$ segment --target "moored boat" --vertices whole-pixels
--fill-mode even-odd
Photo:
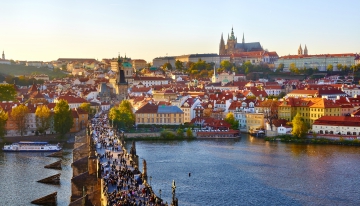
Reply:
[[[47,142],[39,142],[23,141],[19,141],[21,142],[10,144],[12,145],[4,145],[3,150],[3,151],[14,152],[54,152],[59,151],[62,149],[60,145],[61,144],[50,144]]]
[[[265,135],[265,131],[262,129],[254,129],[256,130],[251,130],[250,133],[251,136],[260,137],[266,136]]]

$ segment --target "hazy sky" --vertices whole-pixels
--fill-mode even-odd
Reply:
[[[286,0],[231,0],[216,1],[210,0],[184,0],[180,1],[162,0],[129,0],[97,1],[63,0],[59,1],[39,0],[1,0],[0,9],[0,49],[5,51],[6,59],[51,61],[60,58],[110,58],[125,54],[133,59],[144,59],[148,61],[160,56],[172,56],[195,53],[218,53],[221,34],[224,33],[225,41],[233,26],[235,34],[240,42],[244,33],[246,42],[259,41],[265,50],[275,51],[281,56],[289,54],[295,54],[300,44],[306,44],[310,54],[337,53],[360,53],[360,0],[300,0],[296,1]]]

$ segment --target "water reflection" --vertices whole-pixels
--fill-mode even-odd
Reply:
[[[355,205],[360,203],[360,196],[354,196],[354,191],[358,191],[360,180],[357,176],[360,171],[359,161],[360,147],[345,147],[333,145],[305,145],[287,144],[279,142],[265,142],[260,138],[252,138],[244,135],[240,140],[213,140],[175,141],[171,142],[163,141],[149,142],[145,141],[137,142],[137,152],[140,157],[146,159],[148,166],[148,175],[152,177],[154,191],[162,190],[162,196],[164,200],[171,202],[171,180],[176,180],[177,186],[177,193],[180,205],[313,205]],[[191,171],[191,178],[187,175]]]

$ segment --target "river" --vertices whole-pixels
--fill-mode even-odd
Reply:
[[[61,159],[62,161],[62,170],[47,169],[43,167],[59,160],[60,158],[50,157],[45,157],[52,152],[21,152],[17,153],[13,152],[6,152],[0,151],[0,205],[13,206],[18,206],[33,205],[29,202],[57,191],[57,201],[59,206],[70,205],[71,187],[70,181],[72,177],[72,170],[71,166],[72,160],[72,149],[70,145],[65,145],[63,152],[64,155]],[[51,185],[36,182],[39,180],[59,173],[61,173],[60,180],[60,185]],[[4,146],[0,144],[1,148]]]
[[[179,200],[179,205],[193,206],[214,205],[360,205],[360,165],[360,147],[325,145],[299,145],[276,142],[269,142],[244,135],[240,140],[207,140],[185,141],[157,141],[151,142],[145,141],[137,142],[136,146],[138,157],[143,157],[147,160],[148,176],[152,177],[151,184],[156,194],[161,188],[163,201],[171,202],[171,184],[174,179],[176,183],[176,195]],[[139,168],[142,170],[142,160]]]
[[[183,141],[140,141],[136,143],[137,154],[142,158],[146,158],[148,171],[148,179],[157,195],[162,190],[161,196],[166,202],[171,203],[171,181],[176,180],[176,196],[178,197],[180,206],[227,205],[360,205],[360,197],[359,193],[360,185],[360,147],[329,145],[304,145],[286,144],[278,142],[268,142],[245,135],[239,140],[205,140]],[[70,197],[70,180],[72,175],[71,164],[72,159],[71,148],[66,148],[67,155],[63,156],[63,167],[61,171],[42,168],[46,165],[59,160],[55,158],[46,157],[41,153],[6,153],[0,152],[0,205],[29,205],[32,200],[57,191],[58,195],[58,205],[68,205]],[[38,180],[58,173],[62,173],[60,186],[48,185],[35,182]],[[131,147],[131,142],[127,142],[127,147]],[[140,161],[140,168],[142,171],[142,161]]]

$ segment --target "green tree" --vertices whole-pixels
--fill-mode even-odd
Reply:
[[[229,112],[226,116],[226,118],[224,120],[231,125],[230,128],[236,130],[238,129],[238,122],[235,118],[233,113],[231,112]]]
[[[180,128],[178,128],[176,133],[177,137],[183,138],[184,136],[184,130]]]
[[[27,106],[23,104],[21,104],[16,107],[12,108],[11,115],[11,117],[15,124],[17,130],[20,135],[23,136],[26,131],[27,127],[26,128],[26,123],[28,119],[28,116],[29,110]]]
[[[289,65],[289,70],[293,73],[297,73],[298,72],[298,68],[297,68],[295,63],[294,62]]]
[[[193,138],[193,134],[191,129],[189,127],[186,131],[186,134],[187,138]]]
[[[42,105],[38,106],[35,113],[36,123],[37,129],[40,134],[42,134],[46,132],[46,130],[50,128],[51,118],[51,113],[49,108],[45,105]]]
[[[128,100],[123,100],[118,107],[114,107],[110,109],[109,114],[109,119],[112,120],[112,124],[115,125],[117,125],[119,127],[132,127],[135,122],[135,116],[133,112],[133,108],[131,104]]]
[[[183,62],[182,62],[178,60],[176,60],[175,65],[175,69],[178,71],[183,71],[184,69],[184,67]]]
[[[295,117],[293,118],[292,123],[293,126],[292,131],[292,135],[298,138],[303,138],[306,134],[308,129],[306,123],[305,123],[303,118],[301,117],[300,113],[297,113]]]
[[[224,61],[221,61],[220,66],[222,68],[226,71],[230,71],[230,70],[233,65],[230,61],[226,60],[222,60]]]
[[[0,84],[0,101],[12,101],[14,100],[16,96],[16,92],[15,88],[13,84]]]
[[[64,137],[66,133],[68,133],[72,127],[73,125],[73,119],[72,112],[66,100],[60,100],[60,101],[56,103],[56,105],[54,109],[54,128],[56,132],[60,134],[60,137]]]
[[[3,138],[5,136],[6,132],[6,124],[8,119],[8,115],[7,112],[5,112],[0,106],[0,138]]]

